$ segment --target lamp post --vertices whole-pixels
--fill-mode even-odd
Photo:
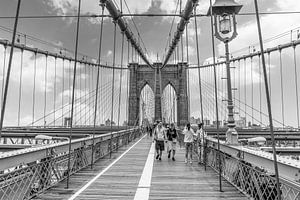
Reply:
[[[225,48],[226,63],[227,83],[227,90],[228,98],[227,100],[228,104],[227,109],[228,107],[228,129],[226,133],[226,139],[227,143],[232,144],[238,144],[238,134],[235,128],[234,112],[233,111],[234,107],[232,97],[231,78],[230,71],[229,48],[228,43],[232,40],[237,36],[236,19],[235,15],[239,12],[242,7],[243,6],[238,4],[233,0],[216,0],[212,8],[208,10],[208,15],[213,15],[214,20],[214,24],[215,34],[216,38],[225,43]]]

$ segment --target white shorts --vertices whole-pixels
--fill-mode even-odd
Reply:
[[[176,142],[170,141],[168,141],[168,150],[176,150]]]

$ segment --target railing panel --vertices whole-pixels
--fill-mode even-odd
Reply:
[[[12,199],[17,200],[30,199],[36,195],[53,186],[67,177],[68,165],[68,151],[56,153],[54,147],[49,144],[49,148],[45,147],[36,151],[32,151],[33,156],[37,155],[37,151],[48,152],[43,158],[27,163],[22,163],[22,160],[16,161],[14,165],[10,163],[10,168],[3,170],[0,176],[0,200]],[[128,143],[141,136],[141,133],[139,129],[133,129],[129,130],[123,131],[96,137],[94,148],[94,161],[96,161],[116,150],[120,147],[128,144]],[[91,137],[84,139],[73,140],[72,143],[79,143],[82,145],[77,144],[75,149],[72,149],[71,156],[70,174],[73,174],[85,167],[91,164],[92,148]],[[6,159],[10,159],[9,156],[0,157],[1,164],[5,162]],[[66,144],[56,144],[60,145],[68,145]],[[19,153],[22,153],[21,149]]]
[[[223,152],[220,152],[221,169],[222,175],[224,178],[237,188],[246,194],[254,199],[261,200],[273,200],[278,199],[278,195],[276,188],[276,182],[275,177],[262,169],[255,166],[241,159],[236,158]],[[280,178],[281,199],[286,200],[300,200],[300,187],[297,183],[293,182]],[[217,172],[219,172],[219,161],[218,150],[211,146],[205,148],[206,158],[205,163],[212,168]]]

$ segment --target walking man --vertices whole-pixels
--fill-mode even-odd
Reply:
[[[172,160],[175,161],[175,157],[176,147],[178,135],[175,128],[174,123],[172,123],[170,127],[167,131],[168,147],[168,158],[170,158],[172,153]]]
[[[163,150],[164,152],[164,142],[166,138],[165,130],[162,125],[162,122],[159,122],[157,126],[154,131],[154,139],[156,142],[155,146],[156,148],[156,154],[157,152],[156,159],[157,159],[161,160],[162,152]]]

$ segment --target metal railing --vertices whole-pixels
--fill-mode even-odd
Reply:
[[[62,143],[34,147],[29,149],[19,150],[0,154],[0,168],[1,172],[0,179],[0,200],[12,199],[17,200],[30,199],[47,189],[55,185],[67,177],[68,163],[68,142],[60,142]],[[120,147],[127,144],[142,135],[140,129],[131,129],[102,135],[95,137],[93,160],[96,161],[116,150]],[[85,167],[91,164],[92,152],[92,137],[87,138],[72,140],[70,174],[73,174]]]
[[[274,176],[266,171],[249,163],[244,160],[225,153],[221,151],[220,154],[220,158],[221,164],[219,165],[219,161],[218,151],[215,144],[214,145],[207,140],[203,146],[196,144],[198,148],[199,147],[195,153],[199,154],[201,151],[204,155],[201,159],[205,164],[209,166],[217,172],[219,172],[219,166],[221,166],[222,177],[224,178],[239,190],[251,198],[259,200],[274,200],[278,199],[278,195],[276,188],[276,181]],[[300,185],[292,181],[287,180],[283,178],[280,178],[281,200],[300,200]]]

